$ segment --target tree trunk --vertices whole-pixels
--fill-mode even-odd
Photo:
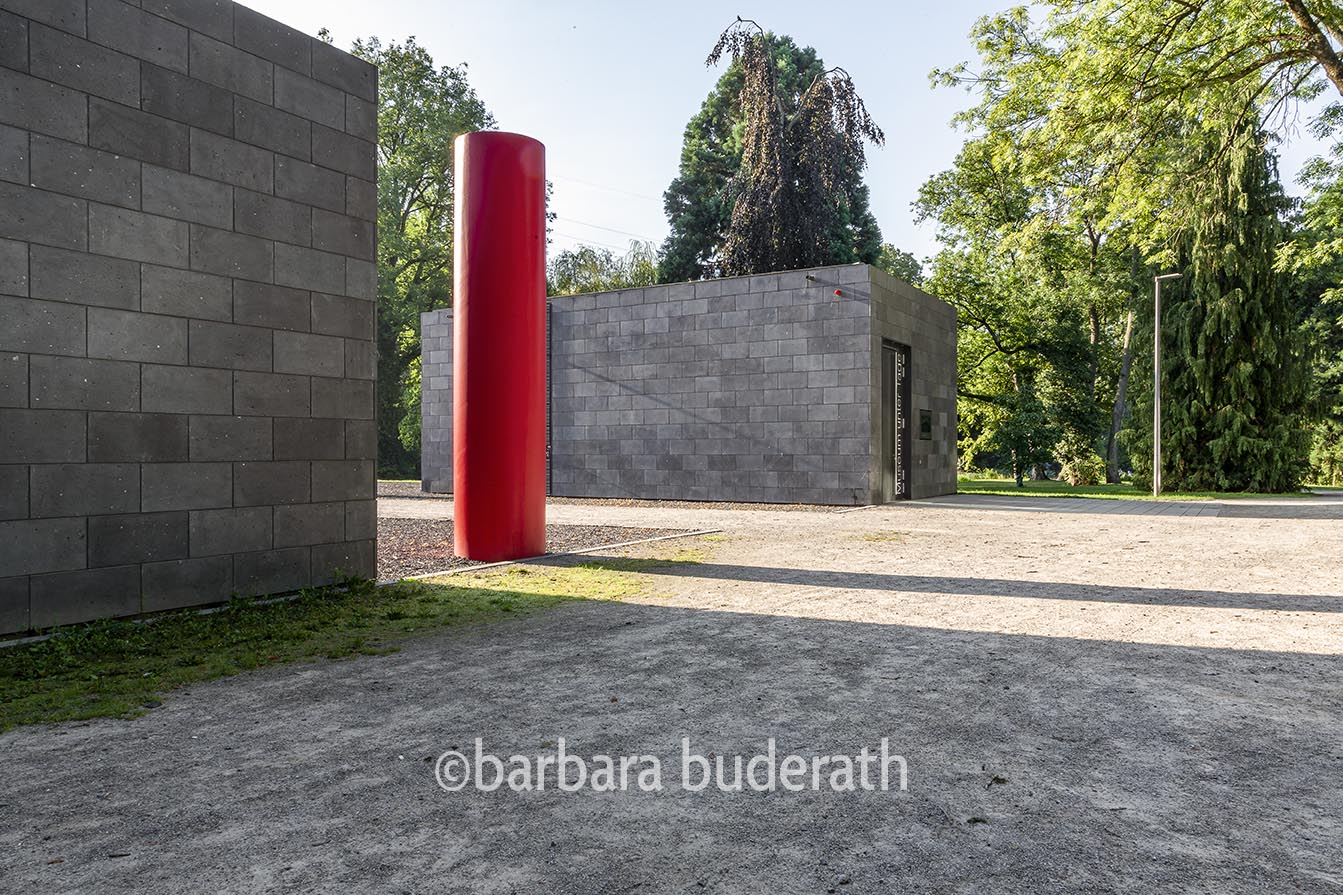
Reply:
[[[1130,311],[1127,318],[1124,334],[1121,365],[1117,386],[1111,426],[1107,442],[1107,482],[1114,484],[1120,482],[1119,469],[1119,451],[1118,436],[1128,411],[1126,393],[1133,359],[1131,339],[1134,321],[1134,313]]]
[[[1343,60],[1333,48],[1302,0],[1284,0],[1285,4],[1300,28],[1308,51],[1320,64],[1326,75],[1339,93],[1343,95]]]

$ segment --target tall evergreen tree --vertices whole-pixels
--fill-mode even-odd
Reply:
[[[1310,374],[1298,315],[1287,285],[1274,269],[1275,250],[1287,237],[1284,218],[1289,206],[1278,181],[1275,156],[1265,147],[1265,136],[1257,126],[1241,129],[1229,143],[1219,136],[1206,149],[1208,163],[1220,167],[1219,176],[1203,181],[1201,194],[1189,197],[1191,225],[1178,237],[1175,250],[1185,280],[1163,294],[1163,440],[1162,482],[1172,490],[1285,491],[1297,489],[1307,469]],[[1135,468],[1149,481],[1151,473],[1151,356],[1147,355],[1142,397],[1133,421]],[[1151,311],[1147,311],[1144,344],[1151,345]]]
[[[736,198],[732,187],[741,170],[744,139],[748,132],[741,102],[747,79],[741,60],[735,58],[685,129],[679,173],[663,196],[671,232],[663,246],[659,277],[663,283],[717,276],[726,272],[721,261]],[[881,234],[869,207],[869,193],[862,181],[862,160],[849,157],[837,168],[838,188],[831,193],[840,199],[816,219],[825,236],[825,260],[819,263],[875,262],[881,249]],[[826,67],[811,47],[799,48],[790,37],[770,34],[754,35],[773,61],[774,93],[778,114],[785,120],[796,119],[803,96],[826,77]]]

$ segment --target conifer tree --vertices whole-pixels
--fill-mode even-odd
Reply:
[[[1190,225],[1178,236],[1174,252],[1185,278],[1163,292],[1163,485],[1173,491],[1288,491],[1296,489],[1307,469],[1310,377],[1302,330],[1288,287],[1274,269],[1275,250],[1288,237],[1283,219],[1289,206],[1277,178],[1276,159],[1266,147],[1264,133],[1257,126],[1241,129],[1230,142],[1211,140],[1206,150],[1207,161],[1221,170],[1203,182],[1202,192],[1190,197]],[[1132,420],[1132,452],[1139,477],[1150,481],[1152,400],[1151,375],[1151,307],[1146,313],[1146,374],[1139,374],[1141,397]]]

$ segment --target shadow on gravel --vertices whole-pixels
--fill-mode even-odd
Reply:
[[[964,595],[1106,602],[1139,605],[1155,605],[1305,612],[1343,612],[1343,594],[1335,596],[1211,591],[1169,588],[1126,587],[1045,581],[869,573],[668,561],[655,564],[642,570],[652,574],[828,588]],[[588,564],[600,564],[603,560],[587,559]]]

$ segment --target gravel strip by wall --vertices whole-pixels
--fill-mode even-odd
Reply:
[[[380,518],[378,524],[378,579],[383,580],[429,573],[480,564],[455,556],[453,552],[453,521],[447,520]],[[562,553],[666,535],[683,533],[686,529],[669,529],[602,526],[549,525],[547,529],[547,545],[549,553]]]
[[[628,507],[654,507],[678,509],[724,509],[813,512],[832,512],[845,507],[805,504],[783,504],[748,502],[720,502],[637,499],[633,498],[613,499],[551,497],[546,498],[548,503],[556,505],[582,505]],[[379,481],[377,491],[378,497],[417,498],[451,500],[452,494],[424,492],[418,482]]]

